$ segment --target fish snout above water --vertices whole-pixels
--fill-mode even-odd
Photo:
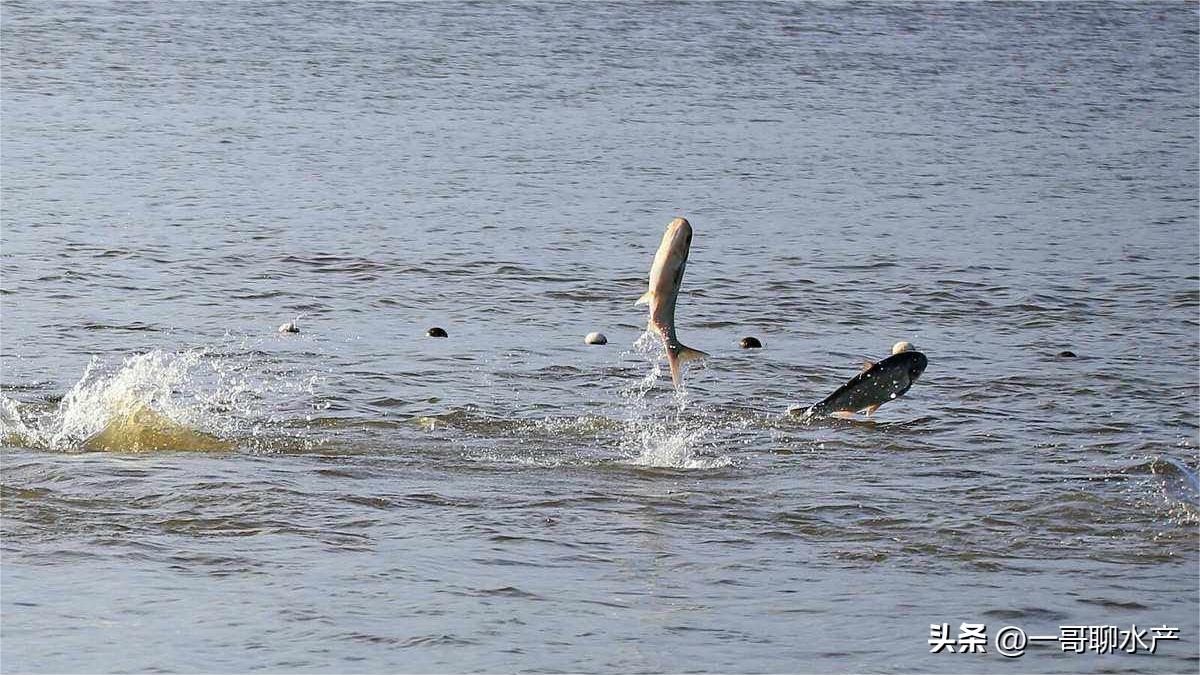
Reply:
[[[648,330],[660,336],[666,349],[674,386],[678,389],[682,384],[682,363],[709,355],[684,345],[678,339],[675,322],[675,310],[693,236],[691,224],[680,216],[669,223],[657,250],[650,270],[648,290],[636,301],[635,306],[645,304],[649,306]]]

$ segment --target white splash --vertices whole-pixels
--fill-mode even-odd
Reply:
[[[104,429],[112,420],[131,416],[140,409],[148,408],[183,426],[188,426],[189,410],[173,399],[172,393],[184,384],[200,356],[195,351],[174,356],[157,351],[129,357],[115,373],[103,374],[100,361],[94,357],[88,365],[82,377],[63,398],[56,414],[50,418],[48,446],[54,450],[78,446]]]
[[[672,387],[668,398],[649,396],[662,376],[662,361],[666,354],[660,340],[647,330],[634,342],[630,354],[644,358],[649,368],[647,374],[624,387],[620,392],[629,413],[622,435],[621,445],[632,457],[628,462],[638,466],[695,469],[707,469],[729,466],[731,458],[702,452],[703,445],[715,429],[714,425],[705,421],[703,416],[687,421],[683,419],[689,405],[687,389],[676,390]],[[670,408],[663,409],[663,403],[668,401]]]
[[[706,426],[676,426],[670,423],[660,425],[636,426],[632,429],[632,440],[640,450],[639,454],[629,462],[637,466],[694,469],[712,469],[730,465],[732,461],[729,457],[705,455],[700,452],[701,444],[711,435],[713,428]]]
[[[201,349],[176,352],[157,350],[124,358],[117,366],[109,366],[99,358],[93,358],[82,375],[54,408],[22,403],[0,396],[0,437],[7,443],[58,451],[74,451],[90,449],[142,450],[149,449],[217,449],[233,446],[229,441],[250,445],[273,425],[268,405],[291,395],[312,396],[319,377],[286,378],[261,372],[259,361],[251,357],[219,357]]]

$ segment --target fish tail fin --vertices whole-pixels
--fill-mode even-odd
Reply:
[[[804,419],[813,419],[827,417],[831,415],[833,411],[828,405],[823,402],[821,402],[808,406],[803,412]]]
[[[649,290],[644,294],[636,301],[634,307],[639,306],[645,304],[649,304],[652,300],[654,296],[654,290]]]
[[[678,389],[682,383],[682,364],[692,360],[708,357],[708,354],[699,350],[693,349],[680,344],[676,344],[668,349],[667,355],[674,386]]]

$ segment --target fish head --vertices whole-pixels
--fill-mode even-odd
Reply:
[[[925,355],[920,352],[912,351],[907,351],[902,353],[910,357],[905,360],[905,366],[907,370],[910,382],[915,382],[923,373],[927,366],[927,359]]]
[[[692,238],[692,229],[689,222],[685,218],[677,217],[668,225],[664,238],[664,243],[669,241],[669,248],[673,250],[677,250],[681,248],[686,251],[690,246]]]
[[[687,261],[692,237],[692,228],[686,219],[680,217],[675,219],[668,224],[651,268],[649,281],[650,291],[658,295],[661,301],[669,302],[673,308],[673,299],[679,288]]]

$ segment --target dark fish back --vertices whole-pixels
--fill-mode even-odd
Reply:
[[[911,386],[915,378],[910,377],[910,371],[914,364],[918,364],[923,372],[925,361],[924,355],[917,352],[904,352],[889,357],[879,362],[852,378],[830,395],[810,408],[807,414],[811,416],[824,415],[841,411],[857,411],[875,405],[880,405],[904,394]]]

